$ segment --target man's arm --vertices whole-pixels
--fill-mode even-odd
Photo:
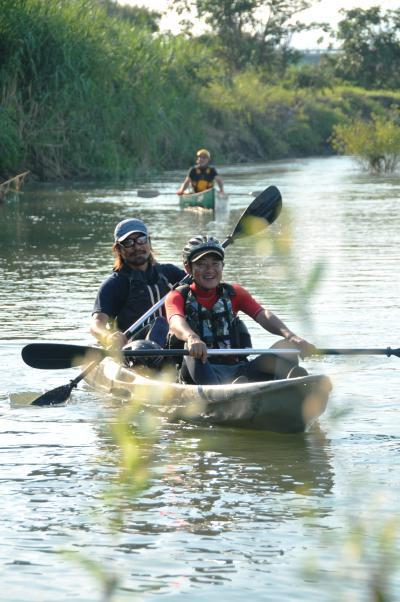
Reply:
[[[292,332],[274,313],[267,309],[261,309],[254,319],[258,323],[267,331],[273,334],[279,335],[288,341],[293,343],[301,352],[302,357],[306,357],[312,355],[316,352],[315,346],[305,340]]]
[[[177,192],[178,195],[182,195],[185,191],[191,184],[191,180],[190,180],[189,176],[186,176],[181,186]]]
[[[127,344],[128,340],[124,333],[118,330],[116,331],[111,330],[108,326],[111,318],[106,314],[101,312],[97,312],[92,315],[90,327],[90,333],[96,338],[99,343],[105,347],[110,347],[121,348]]]
[[[199,359],[204,363],[207,358],[207,348],[205,344],[195,332],[190,327],[184,315],[184,299],[179,291],[172,291],[167,295],[165,305],[167,318],[169,325],[170,333],[176,336],[178,339],[187,343],[187,347],[190,355]]]
[[[90,332],[100,343],[106,347],[110,345],[121,348],[127,341],[125,335],[120,331],[110,327],[121,309],[129,291],[129,281],[118,274],[112,274],[101,285],[97,294],[92,313],[90,325]]]
[[[222,178],[218,175],[216,175],[215,180],[217,182],[219,189],[222,194],[224,194],[224,187]]]
[[[196,333],[192,330],[184,317],[180,315],[176,314],[170,317],[169,324],[170,332],[176,336],[179,339],[187,343],[189,354],[205,363],[207,359],[207,348],[205,344]]]

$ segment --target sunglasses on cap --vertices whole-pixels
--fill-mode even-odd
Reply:
[[[120,245],[124,247],[125,248],[130,248],[134,246],[136,244],[141,246],[146,244],[148,241],[148,236],[146,235],[142,235],[135,238],[128,238],[118,243]]]

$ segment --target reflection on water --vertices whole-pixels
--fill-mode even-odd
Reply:
[[[327,532],[346,540],[346,515],[367,511],[372,492],[381,494],[386,502],[374,518],[383,522],[398,514],[399,475],[398,358],[368,356],[352,358],[326,357],[305,361],[308,371],[330,375],[334,388],[327,411],[320,420],[321,429],[297,437],[183,426],[162,426],[154,446],[144,438],[139,452],[150,459],[150,484],[138,499],[122,488],[123,529],[112,531],[115,510],[103,496],[116,472],[118,453],[107,429],[114,419],[117,409],[80,385],[65,408],[38,408],[9,402],[21,395],[35,396],[69,381],[78,371],[39,371],[24,365],[19,354],[23,345],[40,339],[92,344],[88,331],[89,315],[99,283],[112,270],[111,237],[116,222],[134,215],[148,222],[159,259],[179,263],[181,247],[190,235],[208,232],[224,240],[251,199],[247,193],[274,184],[282,191],[284,207],[280,218],[266,231],[263,245],[252,240],[237,241],[227,249],[225,279],[242,283],[297,331],[322,347],[398,347],[400,250],[398,245],[400,184],[398,178],[372,178],[344,157],[225,167],[223,173],[227,191],[244,193],[231,195],[227,214],[222,218],[203,212],[182,211],[173,193],[146,200],[135,195],[140,183],[118,187],[93,185],[29,189],[0,205],[0,272],[1,324],[0,335],[1,529],[0,561],[7,602],[21,602],[27,596],[45,602],[74,599],[91,602],[102,599],[101,585],[80,567],[58,553],[62,548],[82,552],[120,579],[117,599],[130,599],[138,592],[145,592],[148,600],[165,593],[172,600],[185,593],[193,600],[241,599],[247,594],[253,599],[320,601],[320,585],[301,576],[300,568],[314,550],[326,563],[326,568],[345,590],[336,551],[321,537]],[[183,174],[171,171],[161,180],[143,183],[160,191],[174,192]],[[323,278],[311,298],[303,284],[317,261],[324,262]],[[254,344],[262,348],[272,341],[248,320]],[[336,418],[332,410],[347,410]]]
[[[160,510],[164,507],[173,489],[176,499],[172,512],[175,518],[184,522],[185,530],[213,534],[217,524],[225,531],[234,527],[232,512],[236,515],[235,505],[240,498],[240,514],[247,520],[256,512],[259,519],[274,523],[287,518],[287,508],[282,507],[272,508],[271,496],[280,496],[285,493],[312,498],[330,493],[333,486],[333,471],[330,461],[329,443],[320,430],[304,435],[292,436],[244,432],[232,429],[204,429],[183,426],[161,431],[161,444],[157,445],[158,453],[153,468],[156,474],[164,473],[160,483],[157,478],[154,485],[137,500],[132,501],[130,508],[135,510],[135,521],[138,512],[151,510],[150,517],[146,514],[142,518],[145,529],[162,529]],[[166,441],[168,446],[168,465],[165,464],[165,447]]]
[[[328,498],[333,486],[333,471],[330,461],[330,444],[320,430],[300,436],[265,435],[226,429],[205,429],[183,426],[162,428],[154,452],[149,488],[138,499],[124,500],[124,522],[115,544],[115,553],[119,554],[118,567],[129,565],[131,554],[135,556],[135,571],[130,577],[124,572],[125,584],[134,591],[168,591],[175,586],[179,591],[226,582],[231,585],[243,579],[242,564],[247,563],[246,574],[257,583],[269,578],[270,567],[290,551],[285,548],[292,545],[304,520],[317,524],[332,511]],[[104,433],[99,433],[103,440],[102,451],[108,459],[110,455]],[[186,568],[177,575],[175,567],[179,557]],[[149,453],[144,440],[142,454]],[[152,564],[161,552],[162,560]],[[247,587],[243,581],[240,587]]]
[[[211,452],[219,455],[235,465],[237,476],[250,477],[255,475],[254,486],[258,486],[260,480],[264,482],[268,487],[277,491],[292,491],[300,493],[320,495],[330,492],[333,484],[333,474],[329,454],[329,443],[321,429],[316,428],[311,432],[294,436],[270,434],[266,437],[261,433],[252,434],[232,429],[209,430],[202,433],[199,439],[193,439],[197,442],[198,448],[205,458]]]

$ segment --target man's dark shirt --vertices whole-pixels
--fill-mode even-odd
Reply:
[[[134,272],[135,278],[141,280],[145,284],[154,284],[155,280],[155,271],[153,266],[149,266],[146,271],[136,270],[131,270],[125,266],[119,271],[115,271],[104,280],[100,287],[96,297],[92,313],[103,313],[113,318],[117,317],[127,302],[130,285],[129,273]],[[187,275],[185,271],[172,264],[156,264],[158,269],[167,279],[170,284],[173,285],[179,282]],[[142,312],[145,313],[150,307],[142,307]]]

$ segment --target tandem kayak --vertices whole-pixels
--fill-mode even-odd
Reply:
[[[214,210],[215,206],[216,197],[215,188],[211,188],[206,190],[202,192],[194,193],[187,193],[180,195],[180,203],[182,207],[197,207]]]
[[[285,433],[297,433],[306,431],[325,410],[332,386],[329,378],[323,375],[310,375],[297,378],[262,382],[216,385],[191,385],[149,378],[126,366],[119,363],[113,358],[107,357],[85,376],[85,382],[98,392],[108,394],[125,400],[134,399],[142,402],[146,408],[161,414],[172,422],[181,420],[197,424],[225,426]]]

